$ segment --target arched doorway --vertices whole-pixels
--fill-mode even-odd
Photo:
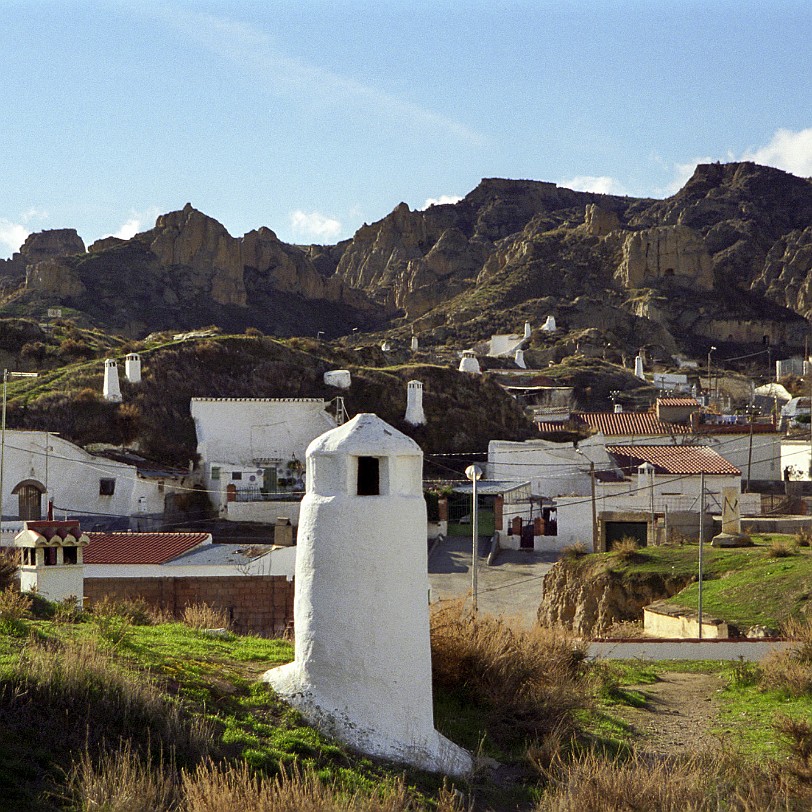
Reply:
[[[19,516],[22,521],[32,521],[41,519],[42,515],[42,495],[45,491],[45,486],[36,480],[29,479],[18,483],[12,491],[13,494],[18,496],[19,510]]]

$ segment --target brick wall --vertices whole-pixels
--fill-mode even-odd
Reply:
[[[142,598],[149,604],[180,616],[188,604],[205,603],[228,611],[234,632],[268,637],[279,636],[292,625],[294,583],[283,576],[238,576],[227,576],[140,578],[84,578],[84,596],[88,604],[107,596],[113,599]]]

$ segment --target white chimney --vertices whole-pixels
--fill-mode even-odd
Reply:
[[[531,336],[531,327],[529,322],[525,322],[524,329],[524,339],[529,339]]]
[[[125,373],[127,380],[131,383],[136,384],[141,382],[141,359],[139,353],[128,353],[125,358]]]
[[[121,402],[122,398],[119,382],[117,362],[113,359],[105,359],[103,391],[103,396],[105,400],[112,402]]]
[[[414,426],[421,425],[425,425],[426,421],[425,415],[422,403],[423,389],[423,384],[419,381],[413,380],[408,382],[407,387],[407,404],[405,416],[405,421]]]
[[[411,340],[411,351],[415,353],[418,349],[419,344],[418,343],[418,338],[416,335],[412,335]]]
[[[348,389],[351,385],[351,374],[349,370],[329,370],[324,373],[323,378],[324,383],[327,385],[342,389]]]
[[[514,359],[516,364],[519,368],[526,369],[526,364],[524,358],[524,351],[521,349],[516,349]]]
[[[617,413],[623,413],[623,405],[621,404],[616,403],[615,405],[614,403],[614,412]]]
[[[550,332],[555,332],[557,328],[554,316],[548,315],[545,322],[541,328],[543,331]]]
[[[643,358],[640,354],[635,357],[635,370],[634,372],[635,376],[642,380],[646,380],[643,367]]]
[[[463,351],[461,360],[459,366],[459,371],[474,374],[480,374],[481,372],[480,366],[475,354],[471,349]]]

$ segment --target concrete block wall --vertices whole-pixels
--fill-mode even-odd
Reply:
[[[141,598],[149,604],[180,617],[185,607],[197,603],[204,603],[228,611],[234,632],[268,637],[281,636],[293,623],[293,605],[294,583],[283,576],[238,576],[169,577],[157,578],[86,578],[84,582],[84,595],[87,606],[107,595],[110,599]]]

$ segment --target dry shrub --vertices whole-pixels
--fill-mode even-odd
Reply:
[[[639,553],[639,544],[633,537],[625,537],[613,543],[612,551],[619,559],[626,562],[630,562],[635,560]]]
[[[174,749],[181,756],[197,758],[207,755],[212,731],[210,723],[198,717],[189,717],[178,702],[169,700],[152,680],[142,672],[129,670],[118,663],[93,641],[63,644],[29,644],[3,674],[0,691],[6,690],[20,699],[7,721],[25,730],[28,735],[47,737],[57,747],[70,747],[79,750],[86,745],[95,748],[103,746],[102,735],[109,741],[132,738],[134,747],[148,748],[151,742],[168,752]],[[58,730],[52,729],[53,707],[65,708],[65,712]]]
[[[449,601],[434,605],[431,617],[431,635],[433,680],[436,687],[486,709],[488,731],[494,739],[504,741],[546,736],[555,730],[575,731],[573,712],[587,703],[583,665],[586,647],[564,630],[537,626],[527,629],[520,624],[489,616],[475,616],[464,610],[462,601]]]
[[[800,528],[796,534],[795,539],[796,544],[800,547],[808,547],[812,546],[812,529],[808,528]]]
[[[15,550],[0,549],[0,590],[4,590],[14,585],[17,574],[19,562]]]
[[[561,557],[568,560],[576,560],[586,556],[589,552],[586,546],[583,542],[578,541],[563,548],[561,552]]]
[[[780,540],[776,540],[771,543],[767,550],[766,555],[771,558],[777,558],[790,557],[797,554],[797,548],[794,542],[789,542]]]
[[[26,617],[30,610],[32,602],[31,596],[23,593],[13,587],[6,587],[0,594],[0,620],[7,621],[18,621]]]
[[[762,677],[760,683],[763,688],[768,689],[783,690],[793,696],[812,695],[812,621],[803,622],[792,620],[787,623],[785,629],[787,636],[794,639],[794,645],[782,651],[773,651],[761,662]]]
[[[246,764],[224,766],[208,763],[199,766],[193,773],[183,772],[184,812],[231,812],[235,810],[250,810],[254,812],[410,812],[424,808],[422,804],[412,798],[402,779],[380,786],[376,792],[344,792],[336,785],[323,782],[314,772],[294,766],[289,772],[284,770],[273,779],[251,773]],[[437,812],[462,812],[462,808],[452,792],[445,788],[440,793]]]
[[[717,812],[721,809],[739,812],[775,812],[797,808],[796,802],[804,803],[803,790],[774,765],[761,766],[724,752],[714,753],[704,757],[664,758],[635,753],[626,758],[609,759],[593,751],[569,763],[558,761],[552,769],[543,771],[548,784],[535,812],[630,812],[634,810],[658,812]]]
[[[172,773],[164,769],[162,764],[153,767],[148,760],[141,759],[128,740],[115,751],[106,751],[96,761],[87,750],[69,773],[67,783],[68,799],[72,804],[71,808],[82,811],[101,810],[105,812],[152,812],[178,809],[176,783],[173,779]]]
[[[208,629],[228,629],[231,625],[227,610],[213,606],[204,602],[188,605],[184,609],[182,620],[187,625],[195,629],[201,630]]]
[[[788,741],[793,758],[790,766],[794,774],[799,778],[806,781],[812,780],[812,723],[804,719],[795,719],[781,715],[776,719],[775,727]]]

